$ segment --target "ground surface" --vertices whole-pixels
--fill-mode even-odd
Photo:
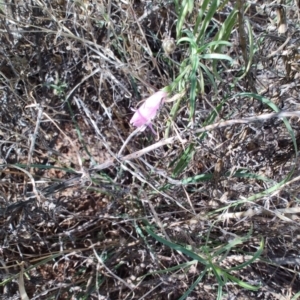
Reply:
[[[227,38],[231,45],[217,50],[233,59],[212,61],[203,56],[199,59],[212,73],[195,71],[199,84],[193,99],[193,79],[188,76],[178,79],[192,64],[192,52],[186,40],[176,44],[189,28],[193,32],[202,1],[195,1],[192,11],[184,17],[181,32],[175,32],[184,11],[176,1],[63,1],[33,1],[1,3],[0,26],[0,150],[1,170],[0,193],[0,267],[2,299],[38,299],[178,299],[183,296],[188,299],[295,299],[300,285],[299,270],[300,229],[299,224],[299,161],[296,148],[300,146],[299,119],[296,115],[287,119],[273,117],[259,121],[246,121],[248,117],[262,116],[277,111],[299,111],[299,31],[298,6],[292,1],[283,1],[282,5],[258,1],[244,7],[244,20],[237,13]],[[156,136],[148,129],[134,136],[119,156],[119,150],[134,129],[129,122],[140,101],[167,85],[173,87],[169,97],[178,96],[173,102],[166,102],[153,122]],[[233,1],[220,2],[203,33],[203,45],[213,41],[236,7]],[[286,20],[287,31],[280,33],[280,13]],[[171,42],[175,42],[170,52],[163,46],[165,42]],[[216,52],[212,45],[204,50],[205,54]],[[202,127],[212,125],[211,130],[200,133]],[[245,29],[245,46],[242,37],[241,26]],[[168,143],[158,144],[170,137],[175,137]],[[155,145],[152,151],[145,147]]]

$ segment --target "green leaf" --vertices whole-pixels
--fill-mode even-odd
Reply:
[[[236,24],[237,14],[238,10],[237,12],[236,6],[223,23],[221,27],[218,31],[214,38],[215,43],[216,42],[227,41],[232,33],[233,28]],[[212,46],[212,52],[220,52],[221,46],[223,46],[224,45],[220,43]]]
[[[213,0],[209,2],[211,4],[206,15],[204,19],[201,23],[201,25],[197,39],[197,44],[200,44],[204,42],[205,37],[205,33],[213,17],[217,10],[220,3],[220,1],[218,0]]]
[[[249,20],[246,20],[246,24],[248,31],[248,37],[249,47],[248,45],[249,53],[249,58],[245,70],[241,76],[236,78],[236,81],[238,81],[244,78],[248,73],[249,72],[252,65],[252,62],[254,54],[254,42],[252,28],[249,22]]]
[[[194,144],[190,144],[185,150],[180,157],[178,162],[173,171],[172,176],[176,178],[177,177],[181,174],[184,169],[186,168],[193,157],[195,150]],[[173,161],[171,165],[175,164],[174,163]]]
[[[258,249],[251,259],[243,263],[229,269],[229,271],[238,270],[239,270],[249,265],[259,258],[263,252],[264,248],[264,243],[263,238],[260,243],[260,245]]]
[[[161,237],[156,234],[150,229],[150,225],[147,220],[143,220],[145,224],[145,228],[144,226],[145,231],[159,242],[169,247],[175,251],[178,251],[186,255],[195,260],[196,260],[205,266],[209,265],[208,264],[207,260],[204,258],[203,258],[197,254],[187,249],[182,246],[171,242]]]
[[[300,291],[294,295],[292,299],[291,297],[291,300],[296,300],[300,298]]]
[[[206,9],[208,5],[211,0],[204,0],[201,5],[200,9],[199,10],[199,14],[198,14],[194,28],[194,31],[193,32],[195,36],[199,31],[199,25],[202,24],[203,24],[203,17],[205,13]]]
[[[233,62],[233,59],[227,55],[218,53],[211,53],[209,54],[205,54],[201,55],[201,58],[204,59],[214,59],[223,60],[227,60],[231,62]]]
[[[183,0],[181,6],[181,7],[178,18],[177,23],[176,30],[177,38],[181,37],[182,32],[182,28],[187,15],[189,12],[191,8],[191,1],[185,0]]]
[[[244,288],[251,291],[258,291],[260,287],[258,286],[254,286],[247,283],[243,281],[232,275],[228,274],[227,273],[228,279],[229,279],[233,282],[237,283],[240,287]]]
[[[213,175],[214,174],[198,174],[198,175],[184,179],[182,181],[182,185],[185,185],[196,184],[202,181],[208,181],[212,179]]]
[[[189,75],[191,76],[189,77],[191,86],[190,87],[190,96],[189,100],[190,108],[190,120],[194,118],[195,110],[196,106],[196,102],[197,84],[197,78],[196,74],[192,73],[194,74]]]
[[[210,82],[211,83],[214,90],[215,91],[217,91],[217,86],[215,82],[214,77],[213,75],[205,65],[200,62],[199,64],[200,66],[203,70],[207,76]],[[201,75],[203,76],[202,73]]]
[[[276,112],[278,112],[280,111],[276,104],[269,100],[269,99],[257,94],[253,93],[249,93],[245,92],[246,93],[240,93],[235,96],[240,97],[245,97],[254,98],[266,104]],[[294,132],[289,122],[286,118],[282,118],[283,121],[292,139],[295,151],[295,154],[297,158],[298,152],[296,138],[294,134]]]
[[[188,289],[179,299],[179,300],[183,300],[187,298],[188,296],[195,288],[200,282],[204,276],[207,272],[207,268],[205,268],[201,273],[196,280]]]
[[[203,45],[199,47],[198,46],[197,53],[202,53],[204,50],[212,48],[214,46],[220,46],[222,45],[229,46],[233,45],[229,42],[225,41],[214,41]]]
[[[194,0],[188,0],[188,5],[187,3],[188,7],[188,13],[191,14],[193,10],[194,6]]]

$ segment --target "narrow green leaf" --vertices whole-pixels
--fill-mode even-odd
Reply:
[[[199,44],[203,43],[205,38],[205,33],[213,17],[217,10],[220,3],[220,1],[218,0],[213,0],[209,2],[211,4],[205,17],[201,24],[200,30],[197,38],[197,42],[195,43]]]
[[[246,68],[241,76],[236,78],[236,81],[239,81],[245,77],[248,73],[249,72],[252,65],[252,63],[254,52],[254,45],[253,34],[251,26],[248,19],[247,21],[246,19],[246,24],[248,31],[248,37],[249,47],[248,45],[249,53],[249,57]]]
[[[183,270],[188,268],[193,265],[197,264],[199,262],[196,260],[191,260],[191,261],[184,263],[176,265],[172,267],[167,268],[165,269],[152,272],[150,272],[146,274],[141,276],[139,279],[141,279],[141,280],[148,276],[151,276],[159,274],[166,274],[166,273],[175,271],[181,269]]]
[[[202,181],[208,181],[212,179],[213,175],[214,174],[200,174],[193,177],[190,177],[182,180],[182,185],[185,185],[196,184]]]
[[[250,93],[244,92],[246,93],[241,93],[235,96],[240,97],[245,97],[254,98],[266,104],[276,112],[278,112],[280,111],[276,104],[271,101],[268,99],[260,95],[254,93]],[[296,138],[294,134],[294,132],[289,122],[286,118],[282,118],[283,121],[292,139],[295,151],[295,154],[297,158],[298,152]]]
[[[167,138],[169,137],[170,128],[172,123],[175,119],[177,115],[177,113],[180,107],[180,104],[182,100],[182,98],[179,98],[175,103],[172,108],[169,114],[170,116],[170,120],[167,121],[165,133],[164,137]]]
[[[214,41],[227,41],[232,33],[233,27],[236,25],[237,13],[238,12],[235,6],[234,9],[232,11],[223,23],[221,27],[218,31],[214,38]],[[214,52],[220,52],[220,48],[224,45],[220,44],[215,44],[217,45],[213,45],[211,51]]]
[[[190,96],[189,100],[190,108],[190,120],[194,118],[195,111],[196,105],[196,101],[197,83],[197,78],[196,74],[192,73],[189,78],[190,80]]]
[[[194,0],[188,0],[188,5],[187,3],[188,7],[188,12],[190,15],[193,11],[194,7]]]
[[[143,220],[145,224],[145,228],[144,226],[145,231],[159,242],[167,246],[176,251],[178,251],[186,255],[195,260],[196,260],[205,266],[209,265],[208,264],[207,260],[201,257],[197,254],[185,248],[180,245],[173,243],[159,236],[153,232],[150,228],[149,224],[147,220]]]
[[[214,90],[215,91],[217,91],[217,86],[215,82],[213,74],[209,71],[209,70],[204,64],[200,62],[199,64],[200,66],[203,70],[207,76],[210,82],[211,83]]]
[[[178,40],[177,43],[178,44],[182,44],[180,43],[186,42],[190,44],[192,48],[196,48],[197,46],[193,37],[189,36],[185,37],[183,37]],[[187,31],[183,31],[186,32],[187,34]]]
[[[245,262],[229,269],[229,271],[238,270],[239,270],[249,265],[260,257],[263,252],[264,248],[264,243],[263,238],[260,243],[260,245],[258,249],[255,253],[252,258]]]
[[[180,38],[182,33],[182,28],[187,15],[190,7],[189,8],[189,4],[187,0],[183,0],[181,6],[180,12],[178,17],[176,29],[177,38]]]
[[[294,295],[291,299],[292,300],[296,300],[300,298],[300,291]]]
[[[183,300],[187,298],[188,296],[195,288],[200,282],[206,273],[207,272],[207,268],[205,268],[201,273],[199,277],[196,280],[189,288],[179,299],[179,300]]]
[[[229,42],[221,40],[223,41],[221,41],[217,40],[219,41],[213,41],[209,43],[203,45],[199,47],[198,46],[197,53],[202,53],[204,50],[212,48],[214,46],[229,46],[233,45]]]
[[[247,283],[230,274],[227,273],[228,279],[232,280],[231,281],[236,283],[241,287],[251,291],[255,291],[259,290],[260,287],[258,286],[254,286]]]
[[[177,177],[181,174],[184,169],[186,168],[193,157],[193,156],[195,152],[194,144],[190,144],[185,150],[180,157],[178,162],[173,171],[172,176],[176,178]],[[175,164],[174,163],[173,161],[171,165]]]
[[[194,31],[193,32],[195,36],[196,36],[196,35],[199,31],[199,25],[203,23],[203,17],[206,10],[207,6],[211,0],[204,0],[201,5],[200,9],[199,10],[198,17],[197,15],[196,22],[194,27]]]
[[[214,59],[223,60],[227,60],[231,62],[233,62],[233,59],[227,55],[218,53],[208,53],[210,54],[205,54],[201,55],[201,58],[204,59]]]

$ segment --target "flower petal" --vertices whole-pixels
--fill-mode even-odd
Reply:
[[[140,127],[144,125],[148,125],[151,124],[151,120],[155,117],[159,108],[161,104],[167,96],[167,93],[163,91],[158,91],[148,98],[146,100],[135,113],[131,119],[129,123],[137,127]]]
[[[147,123],[148,119],[142,115],[142,114],[139,109],[138,109],[133,116],[130,121],[130,125],[131,124],[134,126],[138,127],[142,126]]]

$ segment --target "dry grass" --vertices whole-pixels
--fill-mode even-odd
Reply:
[[[0,223],[1,299],[128,299],[296,299],[299,291],[299,178],[297,148],[300,144],[298,109],[299,84],[297,12],[292,1],[287,1],[283,7],[261,1],[246,7],[237,1],[242,13],[236,15],[228,33],[223,33],[230,45],[209,44],[217,37],[235,9],[233,1],[224,2],[210,18],[204,31],[194,30],[200,5],[196,0],[189,13],[180,7],[184,1],[69,1],[60,0],[54,1],[7,1],[0,5],[0,54],[0,124],[1,146]],[[118,153],[133,129],[128,125],[133,111],[145,97],[167,86],[174,101],[165,103],[154,123],[157,137],[147,129],[131,138],[120,157]],[[281,110],[290,112],[294,115],[286,119],[282,114],[266,115]],[[288,20],[286,32],[278,33],[276,22],[279,15],[280,31],[284,31],[284,19]],[[188,39],[187,29],[197,37],[200,45]],[[204,45],[209,45],[195,54],[192,50]],[[192,59],[197,56],[204,66]],[[197,65],[194,82],[192,70]],[[220,58],[215,61],[212,52]]]

